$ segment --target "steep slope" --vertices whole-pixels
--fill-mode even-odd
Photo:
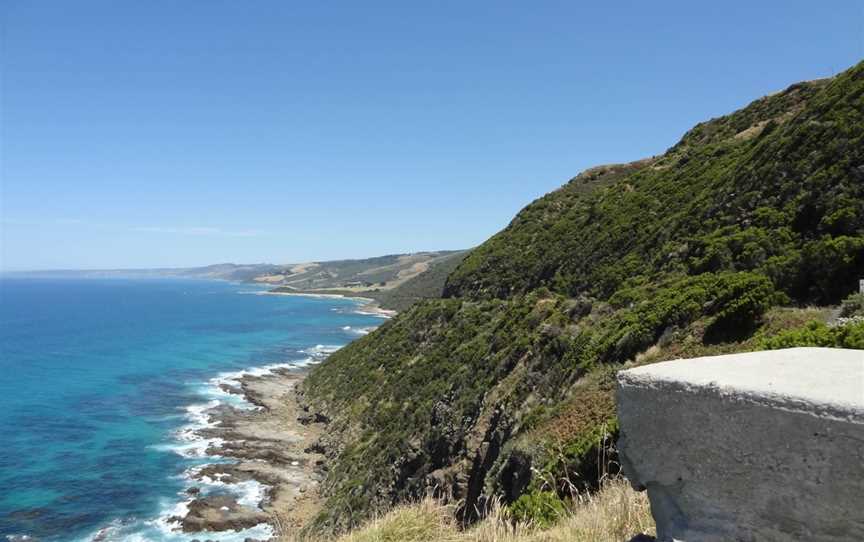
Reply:
[[[607,297],[638,276],[652,281],[662,274],[752,270],[767,276],[795,300],[821,302],[836,301],[847,289],[862,261],[853,259],[841,266],[824,266],[823,257],[839,257],[861,247],[860,232],[864,224],[861,202],[864,186],[860,66],[839,78],[795,85],[780,94],[764,98],[733,114],[696,126],[670,151],[614,184],[585,198],[578,177],[559,191],[542,198],[521,212],[508,228],[471,253],[447,284],[447,296],[503,297],[544,286],[568,296],[583,293]]]
[[[470,253],[448,279],[444,299],[422,302],[339,352],[311,372],[302,387],[308,407],[331,419],[327,440],[321,443],[332,460],[323,489],[329,500],[316,525],[334,531],[355,525],[371,513],[432,491],[462,502],[461,517],[471,519],[484,505],[484,495],[499,494],[517,510],[529,508],[544,492],[597,481],[596,462],[614,428],[613,371],[627,360],[659,360],[663,355],[757,347],[799,314],[771,308],[781,304],[835,303],[855,288],[864,267],[864,63],[832,79],[798,84],[732,114],[698,125],[662,156],[630,164],[593,168],[525,208],[506,229]]]

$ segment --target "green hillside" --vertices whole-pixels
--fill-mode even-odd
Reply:
[[[387,308],[403,310],[419,299],[441,296],[446,278],[464,256],[466,251],[436,251],[389,255],[364,259],[311,262],[278,267],[255,277],[254,281],[275,286],[274,292],[294,293],[298,292],[351,295],[374,298]]]
[[[328,501],[315,526],[340,531],[398,502],[432,491],[462,502],[461,517],[471,520],[488,495],[500,495],[516,513],[528,513],[574,484],[591,486],[597,480],[597,459],[615,433],[614,372],[624,363],[657,361],[673,357],[814,342],[864,349],[864,322],[852,319],[841,328],[807,321],[828,319],[831,311],[804,306],[837,304],[854,290],[864,273],[864,62],[832,79],[796,84],[783,92],[758,100],[731,115],[697,125],[664,155],[630,164],[593,168],[522,210],[507,228],[470,253],[448,278],[443,299],[420,302],[369,335],[345,347],[312,371],[303,384],[304,401],[331,420],[324,447],[331,460],[323,488]]]
[[[606,298],[624,287],[675,275],[695,275],[725,271],[753,271],[770,278],[777,287],[799,302],[835,302],[850,290],[864,264],[862,253],[864,155],[860,66],[839,78],[794,85],[782,93],[758,100],[735,114],[697,125],[663,156],[637,164],[634,171],[604,187],[604,174],[583,180],[581,176],[524,209],[506,229],[473,252],[447,283],[449,296],[504,297],[545,286],[564,295],[586,294]],[[601,187],[585,195],[585,185]]]
[[[419,300],[441,298],[447,278],[461,262],[466,255],[465,251],[447,252],[443,257],[430,261],[428,269],[414,276],[391,289],[379,289],[375,291],[363,292],[361,295],[375,299],[383,309],[404,311]]]

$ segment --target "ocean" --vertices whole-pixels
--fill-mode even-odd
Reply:
[[[249,371],[265,372],[275,366],[302,366],[322,360],[326,355],[382,322],[381,318],[365,313],[357,300],[267,295],[255,286],[215,281],[175,279],[50,279],[0,278],[0,434],[3,438],[0,465],[0,539],[25,540],[27,536],[46,541],[122,540],[181,541],[201,540],[236,541],[269,536],[266,524],[239,533],[181,534],[173,531],[169,518],[183,507],[190,469],[217,460],[203,455],[208,443],[191,434],[194,429],[207,423],[206,410],[226,401],[247,409],[241,398],[221,391],[217,386]],[[245,502],[255,502],[263,490],[255,481],[235,486],[208,487],[208,491],[238,491]]]

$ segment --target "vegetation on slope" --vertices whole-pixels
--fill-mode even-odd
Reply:
[[[419,300],[441,298],[447,277],[459,264],[467,253],[466,251],[441,251],[437,252],[425,252],[406,255],[394,255],[358,260],[348,260],[294,265],[269,275],[257,277],[256,281],[279,285],[271,291],[279,293],[311,293],[363,297],[375,300],[380,307],[388,310],[403,311]]]
[[[390,310],[403,311],[418,301],[425,299],[436,299],[442,297],[445,283],[447,278],[460,263],[468,252],[462,251],[449,252],[444,256],[430,261],[428,269],[391,289],[383,289],[362,293],[361,295],[375,299],[382,308]]]
[[[835,79],[795,85],[781,94],[764,98],[733,115],[697,126],[667,153],[612,184],[585,194],[576,181],[526,207],[506,229],[473,251],[449,279],[445,294],[456,297],[505,297],[544,286],[567,296],[585,294],[607,299],[622,287],[671,275],[694,275],[724,271],[753,271],[767,277],[794,300],[830,303],[839,301],[853,287],[864,264],[864,211],[864,106],[861,64]],[[750,137],[735,137],[735,130],[745,131],[761,125]]]
[[[277,291],[294,292],[298,291],[307,292],[337,293],[342,292],[356,295],[371,290],[386,290],[395,288],[424,273],[431,268],[465,252],[463,251],[437,251],[389,255],[363,259],[325,261],[289,265],[269,274],[257,277],[255,281],[278,286]]]
[[[727,116],[697,126],[664,155],[637,163],[594,168],[525,208],[506,229],[470,253],[448,278],[443,299],[420,302],[376,331],[344,348],[312,372],[304,384],[305,402],[332,420],[325,447],[333,460],[323,488],[328,501],[315,526],[337,531],[357,525],[374,513],[432,492],[461,504],[457,516],[470,521],[487,508],[487,495],[498,495],[517,512],[545,499],[565,497],[572,487],[597,484],[596,464],[616,432],[612,376],[620,364],[811,342],[860,347],[860,322],[811,331],[807,320],[828,318],[811,309],[780,309],[779,305],[836,304],[854,289],[864,264],[864,63],[832,79],[799,84]]]
[[[819,347],[829,347],[855,349],[864,349],[864,319],[860,319],[843,325],[829,326],[819,321],[812,321],[804,326],[787,330],[775,336],[763,339],[759,345],[761,349],[777,349],[804,346]]]
[[[653,534],[653,522],[645,493],[635,493],[623,479],[613,479],[605,482],[600,491],[591,495],[581,495],[561,507],[561,514],[547,526],[526,522],[513,522],[513,517],[506,509],[496,505],[484,520],[463,531],[454,520],[452,507],[438,500],[427,498],[417,503],[399,506],[382,516],[370,520],[351,533],[335,538],[336,542],[621,542],[639,534]],[[305,537],[298,540],[287,534],[280,538],[280,542],[323,542],[326,538]]]

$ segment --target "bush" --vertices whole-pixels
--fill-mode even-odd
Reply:
[[[803,251],[803,265],[801,270],[802,278],[798,279],[809,287],[809,298],[815,301],[823,303],[835,303],[848,293],[850,285],[856,284],[860,276],[860,272],[864,265],[864,236],[849,236],[827,237],[806,244]]]
[[[858,316],[864,316],[864,293],[860,293],[858,294],[853,294],[843,300],[841,307],[841,316],[848,318]]]
[[[718,293],[715,303],[719,308],[715,318],[706,330],[706,339],[710,342],[722,340],[739,339],[750,334],[754,330],[765,311],[773,305],[780,301],[769,278],[751,273],[738,273],[724,276],[718,285]]]
[[[565,505],[555,492],[549,491],[534,491],[524,494],[509,506],[509,510],[514,520],[521,523],[530,523],[545,527],[554,524],[566,511]]]
[[[859,349],[864,350],[864,321],[853,322],[846,325],[830,327],[821,322],[813,321],[799,328],[786,331],[762,341],[759,345],[762,350],[769,350],[796,347],[829,347]]]

